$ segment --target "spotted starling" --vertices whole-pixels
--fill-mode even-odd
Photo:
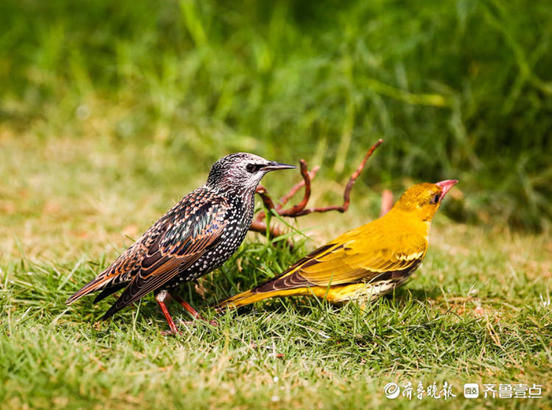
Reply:
[[[164,303],[172,296],[189,312],[195,317],[199,317],[198,313],[188,304],[176,295],[172,295],[168,292],[184,282],[193,280],[219,267],[234,253],[244,239],[252,221],[254,210],[254,197],[256,188],[263,176],[269,171],[296,168],[291,165],[274,162],[249,153],[235,153],[218,160],[212,167],[205,185],[188,194],[152,226],[105,270],[66,301],[67,305],[92,292],[101,291],[95,299],[94,304],[120,289],[127,288],[101,319],[107,319],[123,308],[153,291],[172,332],[176,333],[177,329]]]

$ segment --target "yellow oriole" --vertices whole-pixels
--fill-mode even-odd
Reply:
[[[445,195],[459,181],[455,180],[446,180],[436,183],[423,183],[412,186],[404,193],[387,214],[367,224],[345,233],[300,260],[280,275],[248,291],[240,293],[221,302],[216,308],[238,307],[276,296],[311,295],[324,298],[333,303],[345,302],[351,300],[369,301],[403,284],[420,265],[427,251],[430,226],[431,221]]]

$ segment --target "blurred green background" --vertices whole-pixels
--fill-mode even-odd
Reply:
[[[205,175],[208,164],[227,153],[238,150],[251,151],[275,160],[296,161],[303,157],[313,164],[323,164],[322,178],[343,180],[354,169],[366,150],[378,137],[385,140],[362,176],[362,187],[401,189],[413,181],[459,178],[464,198],[444,208],[458,220],[506,223],[517,228],[547,230],[552,218],[552,2],[519,0],[327,1],[292,1],[262,2],[251,0],[221,1],[87,0],[3,0],[0,5],[0,144],[4,138],[25,138],[34,143],[53,138],[94,139],[115,148],[134,145],[145,151],[158,148],[180,177],[188,172]],[[156,165],[137,155],[132,169],[155,173]]]

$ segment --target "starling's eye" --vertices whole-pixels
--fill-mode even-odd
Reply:
[[[254,173],[260,170],[263,166],[264,165],[259,164],[249,163],[248,165],[247,163],[246,170],[250,173]]]
[[[437,194],[435,195],[430,199],[430,203],[433,204],[435,204],[439,202],[440,196],[441,195]]]

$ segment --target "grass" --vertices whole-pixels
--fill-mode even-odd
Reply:
[[[176,0],[67,1],[7,0],[0,2],[0,172],[0,408],[121,408],[306,407],[337,408],[445,406],[442,400],[386,400],[383,390],[387,382],[452,384],[456,397],[448,402],[452,408],[510,407],[552,407],[551,228],[552,206],[551,71],[552,7],[548,2],[473,0],[398,2],[390,0],[313,2],[290,0],[268,3],[254,1]],[[409,284],[363,310],[353,303],[339,308],[310,298],[273,300],[217,317],[218,328],[201,322],[183,326],[180,337],[161,336],[167,326],[150,297],[107,322],[96,322],[109,305],[109,299],[94,307],[89,298],[67,308],[65,298],[98,273],[184,193],[203,183],[211,162],[232,151],[250,151],[281,162],[296,163],[300,157],[322,168],[313,188],[312,204],[332,204],[341,201],[343,183],[376,139],[386,140],[355,185],[348,213],[304,216],[297,223],[296,246],[292,251],[251,234],[230,261],[198,283],[182,288],[182,294],[209,318],[216,317],[208,305],[275,274],[319,244],[376,216],[384,187],[398,193],[413,182],[460,178],[436,219],[428,258]],[[463,399],[464,382],[542,384],[542,399]],[[276,198],[299,179],[296,172],[268,175],[264,182]],[[189,319],[183,311],[170,306],[178,322]]]
[[[129,144],[139,141],[148,145],[169,147],[174,157],[197,158],[209,163],[229,151],[246,150],[272,157],[295,159],[302,157],[323,165],[328,180],[345,176],[376,138],[385,138],[386,148],[373,160],[374,165],[365,175],[364,180],[400,189],[415,180],[461,179],[466,197],[447,212],[457,220],[508,223],[518,229],[549,230],[552,208],[549,199],[552,195],[551,140],[551,71],[552,7],[546,2],[479,0],[426,1],[401,3],[390,0],[308,2],[301,0],[286,0],[275,4],[245,0],[232,2],[180,0],[84,1],[76,7],[73,1],[2,1],[0,23],[5,29],[0,35],[0,121],[22,134],[104,138],[109,135]]]
[[[216,317],[219,327],[200,322],[187,326],[180,323],[182,334],[174,338],[160,335],[168,327],[150,296],[137,307],[124,310],[112,321],[96,322],[111,301],[94,306],[89,298],[67,308],[65,298],[100,271],[176,199],[202,181],[208,169],[197,170],[191,179],[185,164],[175,164],[168,148],[157,151],[112,140],[77,140],[70,138],[11,137],[4,133],[0,162],[1,194],[0,323],[0,402],[3,408],[135,408],[292,407],[352,408],[374,406],[418,407],[421,403],[431,408],[443,407],[443,399],[386,400],[383,389],[387,382],[436,384],[451,383],[456,397],[448,402],[453,409],[513,405],[519,408],[547,408],[551,405],[552,313],[550,303],[552,245],[549,236],[511,232],[507,227],[492,229],[454,223],[439,213],[432,230],[432,244],[424,264],[409,284],[361,311],[355,303],[336,308],[314,298],[277,299]],[[293,251],[269,243],[252,234],[228,263],[199,283],[207,292],[204,299],[193,284],[182,289],[182,294],[210,319],[216,315],[207,307],[216,300],[250,286],[278,272],[318,244],[377,215],[378,197],[361,184],[356,184],[351,208],[347,213],[304,217],[298,227],[315,239],[306,241],[299,235]],[[461,395],[464,382],[543,384],[543,398],[534,400],[512,399],[465,400]],[[338,199],[338,183],[320,179],[313,188],[316,203]],[[295,174],[266,177],[265,184],[275,193],[282,192],[299,176]],[[178,321],[190,319],[176,305],[169,306]],[[161,158],[145,168],[136,157]],[[449,198],[443,208],[454,206],[455,198]]]

